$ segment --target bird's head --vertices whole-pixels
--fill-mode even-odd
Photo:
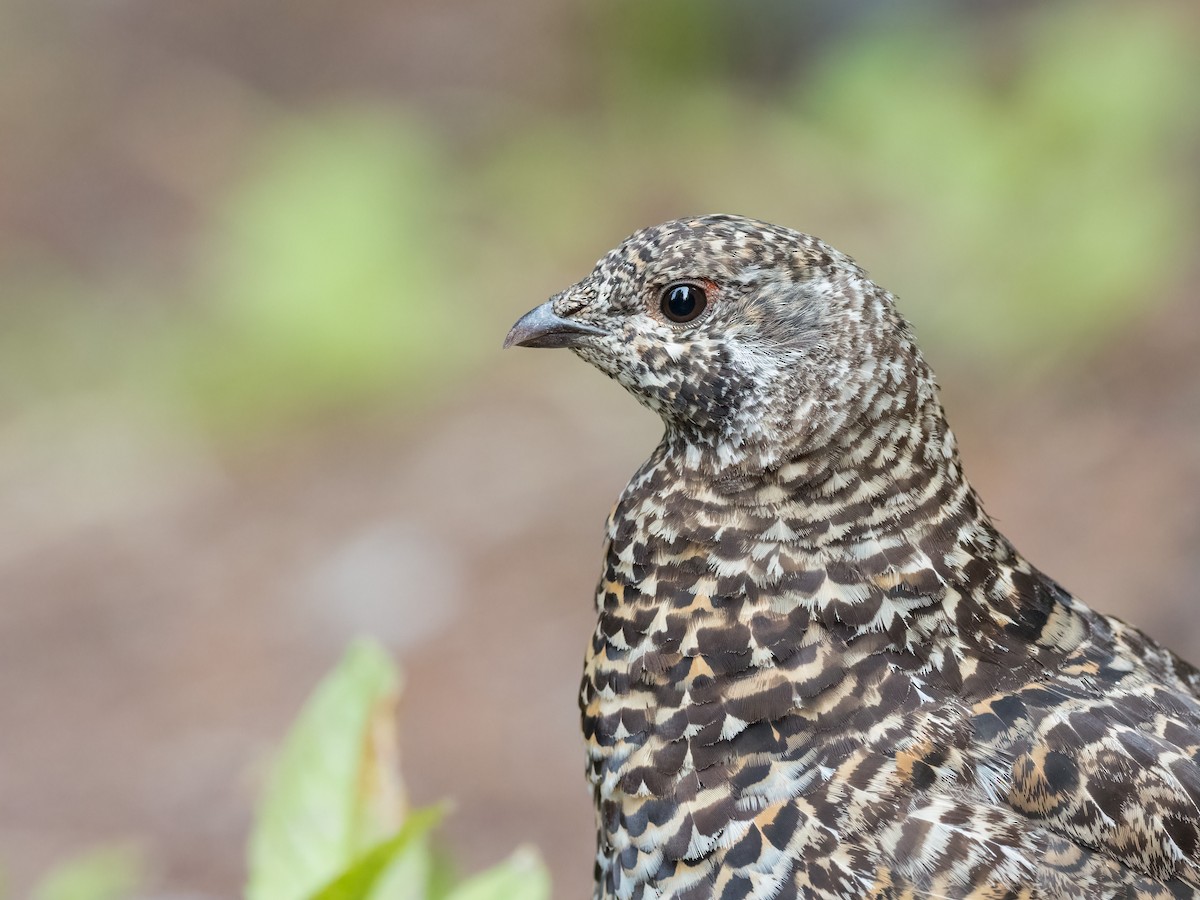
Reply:
[[[508,335],[504,346],[568,347],[626,387],[637,399],[660,415],[667,427],[715,469],[767,470],[795,457],[818,452],[870,419],[915,405],[913,394],[928,377],[903,320],[886,292],[874,285],[853,261],[816,238],[784,228],[736,216],[714,215],[673,221],[636,232],[601,259],[589,275],[520,318]]]

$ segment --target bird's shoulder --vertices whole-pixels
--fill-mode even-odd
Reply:
[[[1072,842],[1157,879],[1200,887],[1200,702],[1195,691],[1195,669],[1140,632],[1116,620],[1090,613],[1091,635],[1054,669],[1016,689],[999,692],[972,705],[973,754],[1000,770],[995,799]]]

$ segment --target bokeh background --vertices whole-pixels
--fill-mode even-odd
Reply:
[[[618,491],[657,438],[657,423],[615,386],[568,354],[498,350],[508,325],[637,227],[683,214],[734,211],[812,231],[852,254],[901,298],[941,378],[970,476],[1018,547],[1094,606],[1133,619],[1186,654],[1200,657],[1200,8],[1182,3],[791,2],[471,0],[210,0],[194,3],[2,0],[0,19],[0,857],[11,897],[64,855],[113,840],[139,847],[149,897],[235,897],[244,874],[244,842],[269,756],[307,692],[356,634],[376,635],[396,653],[407,673],[401,740],[414,800],[455,799],[445,839],[464,871],[496,862],[521,840],[538,844],[554,872],[557,897],[586,896],[593,848],[575,700],[604,518]]]

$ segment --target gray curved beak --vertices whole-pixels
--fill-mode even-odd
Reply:
[[[604,335],[602,330],[590,325],[557,316],[552,309],[552,299],[529,311],[514,324],[504,341],[503,347],[517,346],[541,348],[576,347],[582,337]]]

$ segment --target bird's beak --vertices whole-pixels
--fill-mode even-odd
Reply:
[[[504,342],[503,347],[517,346],[543,348],[573,347],[578,345],[582,337],[601,335],[605,333],[600,329],[590,325],[557,316],[552,309],[553,299],[531,310],[519,319],[510,330]]]

